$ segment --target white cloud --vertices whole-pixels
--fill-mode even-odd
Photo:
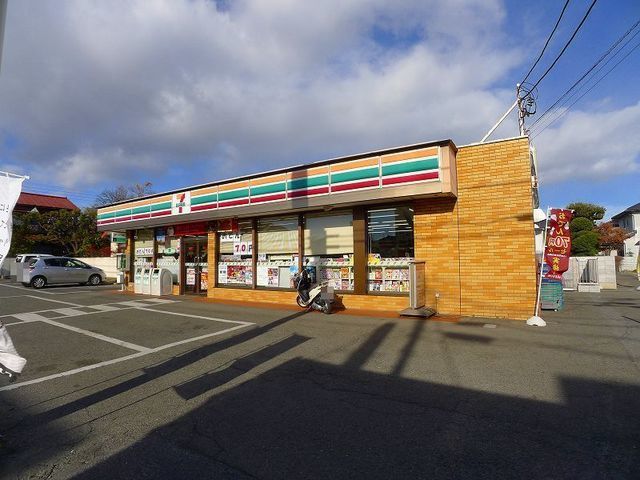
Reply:
[[[640,137],[637,130],[640,125],[640,102],[625,108],[602,112],[569,111],[559,125],[545,129],[534,142],[538,151],[538,159],[540,176],[543,181],[552,183],[569,179],[593,179],[602,180],[615,176],[640,171]]]
[[[149,169],[158,174],[178,166],[185,171],[207,165],[211,175],[203,181],[383,147],[451,137],[460,144],[478,140],[509,105],[512,94],[495,86],[521,60],[517,51],[504,40],[505,11],[500,0],[402,1],[369,0],[306,2],[287,0],[228,1],[228,9],[216,9],[216,2],[166,0],[108,1],[81,0],[62,2],[9,2],[0,103],[0,130],[20,140],[20,147],[3,153],[9,164],[18,162],[37,179],[59,182],[67,186],[147,180]]]

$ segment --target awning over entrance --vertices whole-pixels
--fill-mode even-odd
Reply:
[[[184,190],[155,195],[134,201],[125,202],[98,209],[98,230],[121,230],[233,217],[240,217],[319,208],[329,208],[397,199],[418,198],[434,195],[457,195],[455,160],[456,146],[449,140],[438,142],[402,147],[340,158],[317,163],[198,186]]]

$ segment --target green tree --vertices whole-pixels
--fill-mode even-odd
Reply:
[[[575,237],[572,241],[572,255],[579,256],[594,256],[598,254],[599,250],[599,237],[597,232],[591,231],[580,231],[581,235],[579,237]]]
[[[570,224],[570,230],[573,238],[576,238],[586,232],[594,230],[594,226],[590,219],[582,217],[573,218]]]
[[[39,225],[44,233],[44,238],[53,244],[61,246],[66,254],[74,256],[82,256],[89,255],[108,244],[108,239],[104,238],[101,233],[97,231],[96,224],[96,211],[93,209],[85,209],[84,211],[78,210],[62,210],[50,212],[41,215],[39,219]]]
[[[570,228],[572,240],[571,254],[577,256],[593,256],[598,254],[599,250],[599,243],[600,235],[594,230],[596,220],[602,219],[605,213],[606,209],[601,206],[593,204],[580,202],[574,202],[565,207],[574,211],[573,218],[570,224]]]
[[[574,211],[573,218],[579,217],[586,218],[590,220],[595,227],[595,221],[601,220],[604,216],[606,208],[595,204],[580,202],[574,202],[569,204],[568,204],[566,208]]]
[[[35,252],[35,247],[46,242],[45,236],[40,226],[41,214],[37,212],[30,212],[20,215],[14,215],[13,221],[11,247],[10,246],[9,256],[14,256],[21,253],[31,252]]]

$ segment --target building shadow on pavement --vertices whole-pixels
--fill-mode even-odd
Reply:
[[[151,478],[307,478],[312,479],[405,478],[632,478],[639,471],[637,410],[639,406],[640,388],[566,378],[560,381],[567,403],[559,405],[404,379],[301,359],[295,359],[211,399],[188,415],[154,431],[139,442],[79,475],[75,479]]]
[[[175,384],[172,389],[183,401],[192,401],[195,409],[149,432],[142,439],[72,477],[81,480],[148,478],[177,479],[214,478],[219,479],[270,478],[320,479],[463,478],[634,478],[639,469],[640,387],[567,377],[557,378],[563,402],[554,403],[401,377],[425,323],[416,321],[394,366],[386,372],[377,371],[371,360],[397,326],[390,321],[377,326],[341,363],[292,357],[269,369],[270,362],[310,340],[296,333],[235,360],[222,369]],[[147,381],[173,371],[199,359],[261,335],[258,328],[195,350],[145,370]],[[124,381],[117,390],[107,389],[27,420],[32,426],[44,424],[133,386]],[[263,333],[292,319],[286,317],[261,328]],[[478,343],[479,337],[468,335],[460,340]]]
[[[640,468],[639,427],[640,387],[571,378],[558,379],[565,398],[562,405],[398,377],[401,367],[389,374],[366,371],[362,368],[395,326],[390,322],[379,326],[340,366],[296,357],[213,397],[192,412],[148,434],[144,439],[79,475],[75,479],[152,478],[275,478],[341,479],[366,478],[632,478]],[[183,398],[192,399],[239,376],[222,372],[206,379],[199,378],[175,388]],[[273,347],[266,358],[306,340],[292,337]],[[406,345],[414,343],[424,323],[417,321]],[[255,366],[255,361],[248,360],[236,373],[246,372]]]

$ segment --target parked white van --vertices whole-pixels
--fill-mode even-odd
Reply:
[[[45,254],[39,254],[28,253],[17,255],[15,259],[16,264],[16,282],[24,282],[24,276],[23,274],[24,270],[32,259],[36,259],[46,257],[50,257],[53,255]]]

